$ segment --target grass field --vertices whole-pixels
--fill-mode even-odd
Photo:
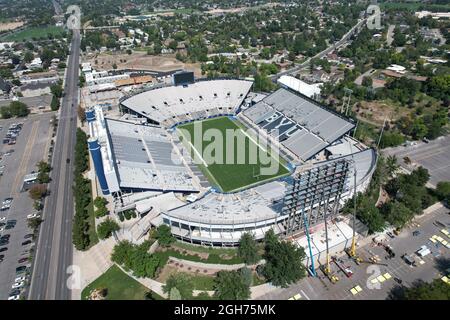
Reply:
[[[267,150],[256,144],[255,139],[251,139],[241,128],[244,126],[238,122],[227,117],[221,117],[201,121],[201,131],[195,131],[195,123],[189,123],[178,127],[181,138],[186,145],[193,146],[192,151],[193,158],[197,158],[202,162],[197,164],[208,178],[212,184],[219,188],[224,192],[236,191],[250,185],[265,181],[288,174],[289,170],[281,164],[282,160],[276,157],[271,155],[271,150]],[[210,133],[212,138],[205,137],[205,132]],[[270,173],[266,171],[269,167],[274,168]],[[216,161],[209,161],[210,154]],[[233,133],[234,136],[227,135],[226,131]],[[234,157],[230,154],[230,150],[234,150]],[[201,138],[195,135],[201,133]],[[238,141],[244,141],[244,143],[238,143]],[[227,145],[229,146],[227,156]],[[197,139],[201,143],[196,143]],[[267,159],[271,160],[267,164]]]
[[[63,34],[63,28],[55,26],[45,26],[43,27],[33,27],[27,28],[23,30],[9,34],[1,38],[2,41],[23,41],[35,39],[47,39],[49,34],[55,36]]]
[[[92,290],[100,288],[107,288],[107,292],[106,300],[144,300],[146,293],[150,291],[150,290],[123,272],[120,268],[114,265],[103,274],[86,287],[82,292],[81,297],[85,301]],[[156,294],[152,293],[153,296],[159,298]]]

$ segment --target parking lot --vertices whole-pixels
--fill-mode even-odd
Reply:
[[[0,120],[0,125],[2,129],[0,132],[0,141],[3,141],[10,125],[13,123],[23,122],[22,129],[17,137],[14,145],[0,144],[0,151],[3,155],[0,164],[3,168],[3,174],[0,178],[0,201],[2,202],[7,198],[12,198],[12,202],[9,209],[0,212],[0,219],[5,218],[3,222],[7,224],[7,221],[16,220],[16,224],[13,228],[4,230],[0,232],[1,237],[9,235],[9,243],[5,245],[0,246],[0,250],[6,248],[8,249],[0,253],[0,255],[4,255],[3,260],[0,264],[0,300],[8,299],[12,289],[11,287],[16,279],[16,268],[20,266],[28,266],[32,263],[28,260],[21,263],[17,262],[21,259],[29,257],[29,252],[33,245],[33,238],[30,244],[21,245],[31,238],[24,237],[32,232],[27,225],[27,215],[33,212],[32,206],[34,201],[29,197],[28,192],[21,192],[24,175],[36,170],[36,164],[40,161],[46,158],[46,151],[49,146],[50,136],[52,128],[50,122],[53,113],[46,114],[30,116],[28,119],[16,119]],[[21,289],[22,296],[30,279],[26,279],[24,285]],[[10,151],[9,155],[4,154]]]
[[[450,221],[449,208],[439,208],[434,211],[417,219],[417,223],[405,228],[399,235],[392,238],[384,236],[378,238],[393,248],[396,257],[389,259],[385,249],[371,241],[367,244],[357,249],[357,253],[365,260],[375,255],[380,258],[379,263],[388,265],[379,265],[364,263],[358,265],[345,255],[341,256],[344,265],[349,267],[353,271],[353,275],[349,278],[332,263],[331,267],[340,280],[333,285],[319,269],[317,278],[309,277],[285,289],[276,289],[260,298],[262,299],[321,300],[382,300],[387,299],[392,288],[399,285],[394,278],[401,280],[402,285],[409,286],[418,279],[429,281],[441,277],[450,266],[450,250],[437,241],[433,243],[430,238],[436,235],[450,242],[450,238],[440,231],[444,229],[450,229]],[[421,258],[415,253],[422,245],[426,245],[432,253]],[[408,265],[401,257],[405,252],[416,260],[415,266]],[[413,232],[417,230],[421,233],[413,237]],[[444,223],[446,228],[435,222]]]
[[[414,145],[383,149],[382,153],[385,155],[394,155],[398,158],[398,163],[404,168],[411,171],[418,166],[422,166],[428,170],[430,174],[430,179],[429,183],[434,186],[440,181],[450,181],[450,134],[427,143],[423,142],[418,142]],[[411,160],[411,164],[407,164],[403,161],[406,156]]]

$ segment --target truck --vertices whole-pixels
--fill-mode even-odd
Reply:
[[[432,252],[431,251],[426,245],[422,245],[424,246],[421,246],[419,250],[416,251],[417,255],[421,257],[424,257]]]

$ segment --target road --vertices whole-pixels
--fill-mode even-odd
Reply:
[[[43,214],[44,222],[41,227],[37,247],[36,257],[32,275],[32,281],[30,289],[29,299],[66,300],[71,298],[70,290],[67,286],[67,280],[70,275],[67,272],[68,267],[72,265],[73,256],[72,235],[72,221],[74,213],[74,208],[72,188],[73,182],[73,168],[74,148],[76,133],[76,113],[78,102],[79,49],[80,43],[80,35],[78,30],[74,30],[67,70],[64,90],[65,94],[61,107],[53,158],[50,188],[51,194],[46,200]],[[70,164],[66,160],[70,158]]]
[[[415,142],[415,145],[394,147],[395,148],[387,148],[382,150],[382,154],[386,156],[392,155],[397,157],[398,163],[404,168],[409,171],[414,170],[417,166],[422,166],[428,170],[430,175],[429,186],[435,187],[439,181],[450,181],[450,164],[449,160],[450,156],[450,135],[440,137],[428,143],[422,142]],[[411,160],[411,164],[407,164],[403,161],[406,156]]]
[[[333,284],[319,271],[319,278],[309,277],[285,289],[279,288],[261,297],[262,300],[270,299],[285,300],[299,293],[303,300],[384,300],[388,298],[392,289],[399,285],[393,280],[395,276],[403,281],[402,285],[409,286],[419,278],[428,282],[440,277],[450,265],[450,249],[432,243],[429,238],[436,234],[449,241],[450,239],[440,232],[443,227],[434,224],[437,220],[447,225],[448,230],[450,226],[449,208],[439,207],[429,213],[417,217],[416,221],[421,226],[413,225],[406,228],[397,236],[393,239],[386,236],[387,243],[392,246],[396,256],[391,259],[384,259],[387,254],[382,247],[369,243],[357,249],[357,253],[367,258],[374,254],[381,258],[380,262],[387,265],[362,264],[358,266],[345,255],[342,257],[345,266],[349,266],[353,273],[352,278],[347,278],[342,271],[337,271],[336,265],[332,264],[332,269],[340,279],[337,283]],[[423,245],[427,245],[433,253],[423,258],[424,263],[413,267],[405,263],[401,257],[405,253],[418,258],[415,252]],[[388,272],[393,278],[374,285],[370,282],[373,278]],[[358,284],[363,290],[354,296],[349,290]],[[411,235],[414,230],[420,230],[420,235],[416,236]]]
[[[395,25],[389,25],[387,33],[386,41],[388,46],[392,46],[391,45],[393,41],[393,39],[394,33]]]
[[[34,203],[27,192],[21,192],[21,189],[24,176],[32,171],[36,171],[36,164],[42,160],[47,160],[46,151],[48,149],[52,128],[50,125],[50,120],[54,112],[36,115],[31,115],[24,119],[16,119],[0,120],[0,124],[3,128],[0,132],[1,140],[5,136],[8,128],[12,123],[23,122],[23,127],[16,141],[15,145],[0,144],[0,149],[3,154],[11,149],[15,150],[8,156],[4,156],[0,162],[0,166],[4,166],[3,170],[4,172],[0,179],[0,201],[8,197],[12,197],[14,199],[10,209],[6,211],[0,211],[0,218],[4,217],[8,220],[14,219],[18,222],[13,229],[1,231],[0,235],[10,234],[10,243],[6,246],[8,250],[0,253],[4,256],[4,261],[0,263],[0,300],[7,299],[16,276],[15,269],[20,265],[30,265],[30,262],[18,263],[19,259],[28,257],[29,253],[24,251],[30,250],[31,245],[21,245],[26,240],[24,236],[33,232],[28,228],[26,216],[34,211],[32,207]]]
[[[320,59],[322,58],[331,52],[337,49],[347,43],[351,36],[359,32],[360,28],[366,21],[366,19],[361,20],[354,26],[338,41],[334,43],[324,50],[320,52],[314,56],[309,58],[305,61],[297,65],[292,68],[280,72],[274,75],[270,76],[271,80],[275,81],[279,78],[284,75],[289,75],[294,73],[304,68],[309,65],[310,61],[313,59]]]

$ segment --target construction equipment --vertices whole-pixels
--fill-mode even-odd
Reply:
[[[338,277],[334,274],[331,271],[331,267],[330,270],[327,270],[327,267],[325,265],[321,265],[320,268],[321,270],[325,275],[333,284],[338,282],[339,281],[339,277]]]
[[[357,198],[356,200],[357,195],[356,188],[356,166],[354,169],[354,192],[353,196],[354,202],[353,219],[352,226],[353,231],[351,247],[345,250],[348,255],[359,265],[360,264],[362,260],[357,256],[356,249],[356,233],[355,228],[356,214],[357,202],[356,204]],[[354,165],[355,167],[355,162]]]
[[[340,260],[335,257],[332,257],[332,260],[345,275],[349,278],[353,275],[353,274],[352,270],[348,267],[345,266],[338,261]]]

